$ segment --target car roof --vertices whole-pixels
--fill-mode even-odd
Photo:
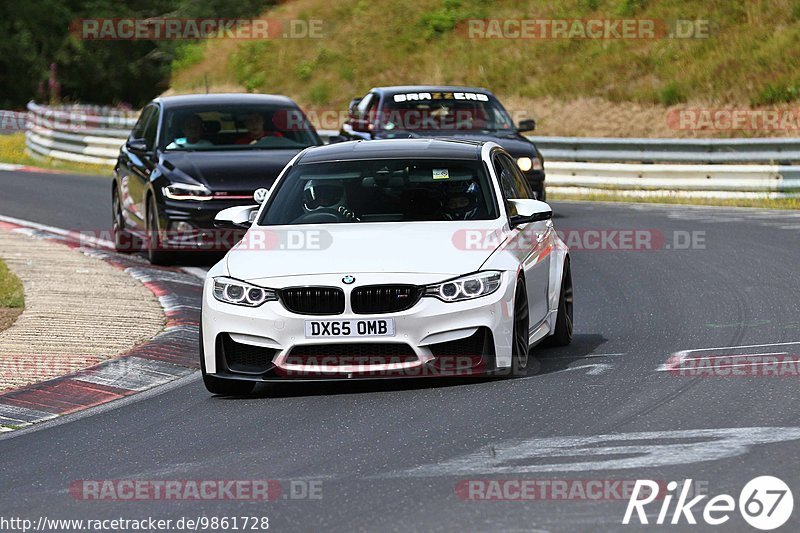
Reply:
[[[219,104],[223,105],[236,104],[268,104],[279,105],[296,108],[297,104],[287,96],[279,95],[244,93],[215,93],[213,94],[193,94],[166,96],[156,98],[152,102],[159,103],[165,108],[179,107],[197,105]]]
[[[385,94],[395,94],[409,92],[479,92],[494,96],[491,92],[484,88],[480,87],[457,86],[441,85],[408,85],[406,86],[385,86],[372,88],[371,92],[377,92]]]
[[[465,140],[459,139],[443,139],[393,139],[344,142],[309,148],[303,152],[297,162],[299,164],[340,161],[345,160],[379,159],[404,157],[424,159],[458,159],[479,160],[481,156],[481,149],[488,141]]]

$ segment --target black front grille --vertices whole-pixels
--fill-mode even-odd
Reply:
[[[351,294],[351,304],[353,312],[359,314],[376,314],[397,312],[406,310],[415,305],[421,296],[422,289],[412,285],[374,285],[355,288]]]
[[[294,347],[287,357],[286,363],[291,364],[336,365],[363,365],[414,362],[419,360],[410,345],[400,343],[351,343],[346,344],[304,345]]]
[[[316,315],[332,315],[344,313],[345,301],[344,294],[341,289],[333,287],[291,287],[278,291],[278,295],[280,300],[286,309],[297,314]]]
[[[270,369],[276,350],[274,349],[262,347],[239,343],[232,340],[229,335],[225,334],[222,337],[223,352],[227,366],[232,372],[251,373],[263,373]]]

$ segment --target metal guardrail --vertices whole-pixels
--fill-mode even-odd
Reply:
[[[727,163],[760,163],[788,165],[793,162],[800,163],[800,138],[707,139],[658,139],[636,138],[596,138],[528,136],[542,152],[546,159],[557,161],[595,162],[684,163],[706,164]]]
[[[607,190],[730,191],[776,193],[790,193],[800,191],[800,166],[760,165],[700,165],[597,163],[563,162],[552,161],[545,164],[548,185],[567,187],[580,187]]]
[[[136,121],[137,113],[124,111],[106,107],[77,105],[55,107],[41,106],[32,102],[28,103],[28,118],[26,126],[26,147],[30,155],[91,164],[114,165],[120,148],[127,138]]]
[[[600,191],[693,191],[707,195],[760,194],[800,196],[800,166],[789,166],[791,162],[800,162],[800,138],[758,139],[643,139],[552,137],[530,136],[544,155],[548,185],[563,191],[593,190]],[[31,103],[27,105],[29,111],[26,132],[26,147],[34,155],[93,164],[112,165],[136,120],[135,113],[94,106],[46,107]],[[335,130],[317,130],[324,141],[339,132]]]

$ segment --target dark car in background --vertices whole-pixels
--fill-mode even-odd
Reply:
[[[348,118],[341,128],[340,135],[341,140],[363,140],[420,137],[437,137],[466,138],[485,141],[492,140],[502,146],[516,161],[538,199],[542,201],[546,199],[543,157],[534,144],[520,133],[535,130],[535,121],[530,119],[521,121],[515,125],[507,111],[492,93],[482,88],[451,86],[428,86],[417,85],[372,88],[364,97],[353,99],[350,104]]]
[[[126,143],[122,147],[115,167],[112,193],[114,246],[121,252],[144,248],[153,264],[166,264],[174,260],[176,251],[201,250],[224,252],[237,241],[231,237],[220,237],[214,226],[214,217],[222,209],[254,202],[254,197],[268,189],[288,162],[304,148],[323,144],[318,134],[296,103],[284,96],[248,94],[207,94],[162,97],[154,100],[144,108]]]

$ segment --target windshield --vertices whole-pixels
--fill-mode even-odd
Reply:
[[[486,94],[463,92],[421,92],[417,93],[404,93],[386,96],[379,118],[380,129],[387,130],[417,131],[424,130],[507,130],[512,131],[514,127],[512,120],[496,99]]]
[[[253,149],[300,149],[320,144],[317,135],[305,116],[298,108],[273,105],[240,105],[214,105],[168,110],[165,115],[161,147],[168,151],[201,150],[205,151]]]
[[[302,164],[292,168],[271,197],[259,223],[263,225],[284,225],[350,222],[364,223],[373,222],[476,220],[488,220],[498,217],[491,186],[479,161],[407,159],[382,159],[376,160]]]

